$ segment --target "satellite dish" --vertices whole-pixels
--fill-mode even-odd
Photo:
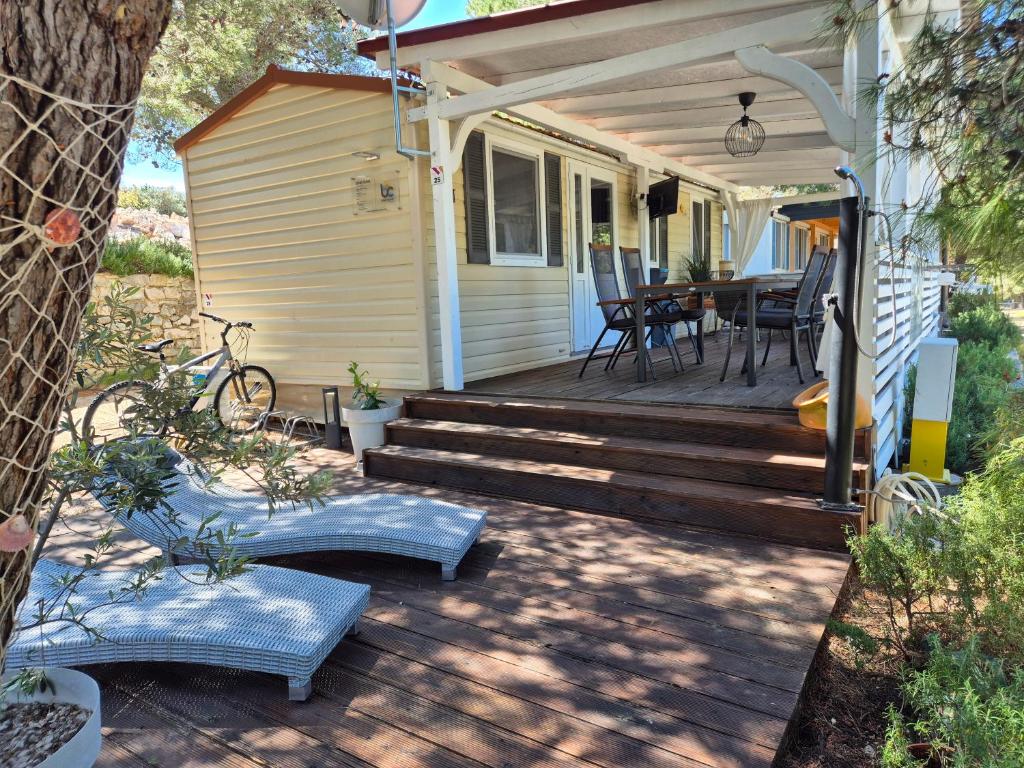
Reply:
[[[390,11],[395,27],[401,27],[413,20],[420,13],[427,0],[336,0],[337,7],[343,14],[360,24],[376,30],[388,29],[388,11]]]

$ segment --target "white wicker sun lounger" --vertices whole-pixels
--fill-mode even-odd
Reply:
[[[79,615],[97,605],[84,619],[84,624],[102,636],[98,639],[74,623],[55,621],[18,632],[7,653],[7,669],[31,666],[74,666],[114,662],[164,661],[215,665],[287,676],[290,700],[305,700],[311,694],[311,676],[345,635],[357,633],[360,615],[368,605],[369,586],[305,572],[256,564],[245,573],[219,584],[202,584],[206,568],[185,565],[181,570],[195,578],[186,578],[175,569],[169,569],[138,598],[110,604],[108,591],[119,592],[131,571],[94,572],[83,579],[70,601]],[[75,569],[42,559],[33,570],[30,590],[21,608],[23,623],[31,621],[38,602],[56,593],[60,576]]]
[[[240,534],[255,533],[251,538],[238,537],[230,546],[239,555],[254,558],[318,551],[366,551],[401,555],[441,563],[442,580],[455,580],[457,567],[470,547],[478,540],[486,522],[486,512],[419,496],[375,493],[333,497],[321,505],[278,508],[269,519],[266,499],[258,494],[242,492],[221,482],[209,487],[197,480],[196,471],[188,461],[180,461],[177,466],[179,473],[169,484],[171,490],[166,500],[178,517],[174,525],[169,524],[165,512],[136,514],[118,520],[135,535],[169,553],[175,542],[193,537],[202,519],[213,512],[221,513],[213,527],[222,528],[235,523]],[[175,555],[186,559],[193,555],[186,547],[176,550]]]

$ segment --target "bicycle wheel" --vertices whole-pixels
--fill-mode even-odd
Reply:
[[[217,414],[223,424],[232,429],[243,432],[253,432],[273,408],[276,401],[276,385],[272,376],[265,368],[253,365],[246,365],[230,374],[220,383],[215,396],[214,406]]]
[[[131,434],[160,434],[163,430],[163,425],[142,425],[138,423],[145,393],[153,388],[152,384],[139,380],[128,380],[114,384],[99,393],[88,407],[83,418],[82,427],[82,434],[88,445],[101,445],[107,442],[123,439]]]

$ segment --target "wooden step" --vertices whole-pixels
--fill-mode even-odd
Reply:
[[[862,531],[862,516],[857,513],[841,513],[821,510],[811,496],[750,486],[624,470],[614,470],[406,446],[390,445],[367,451],[364,455],[364,471],[370,476],[462,489],[496,496],[573,509],[599,512],[639,520],[689,525],[749,535],[768,540],[826,549],[844,549],[848,527]]]
[[[459,393],[432,392],[410,396],[405,399],[405,416],[414,419],[457,422],[664,440],[822,455],[825,451],[825,432],[801,427],[794,412],[637,404],[614,401],[580,401],[534,398],[517,398]],[[860,430],[854,455],[860,460],[869,455],[870,439],[868,430]]]
[[[525,428],[406,418],[388,424],[388,444],[533,460],[560,464],[643,472],[796,491],[811,494],[822,494],[825,462],[823,456],[783,452],[758,448],[729,447],[726,451],[719,446],[664,440]],[[859,462],[855,467],[854,485],[862,488],[867,465]]]

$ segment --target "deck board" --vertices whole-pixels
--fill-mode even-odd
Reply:
[[[765,367],[759,366],[764,343],[758,345],[757,387],[747,387],[745,375],[740,374],[746,342],[738,340],[735,344],[728,374],[724,382],[719,381],[726,348],[727,334],[719,332],[705,337],[705,363],[697,365],[693,351],[685,339],[679,345],[685,369],[680,373],[674,371],[665,353],[659,349],[653,353],[656,360],[656,379],[640,383],[635,380],[635,369],[631,358],[622,357],[614,371],[604,372],[604,360],[594,359],[581,379],[578,375],[583,362],[582,358],[539,368],[466,383],[465,392],[588,400],[610,400],[636,402],[791,409],[793,397],[816,380],[811,374],[811,365],[805,349],[801,348],[801,358],[806,384],[800,385],[795,367],[789,365],[788,342],[775,338]]]
[[[849,556],[761,542],[753,539],[631,521],[450,491],[363,478],[354,472],[348,456],[320,450],[308,454],[309,465],[336,469],[336,491],[395,490],[434,495],[488,509],[490,521],[481,545],[470,552],[455,582],[441,583],[436,565],[386,555],[330,553],[275,559],[275,563],[371,584],[373,593],[361,636],[341,642],[315,677],[310,702],[288,703],[282,678],[255,673],[180,664],[126,664],[89,667],[103,688],[106,741],[100,766],[158,765],[304,768],[311,765],[350,768],[590,767],[651,766],[673,768],[770,766],[791,721],[820,637],[849,568]],[[49,557],[76,551],[73,535],[65,534]]]

